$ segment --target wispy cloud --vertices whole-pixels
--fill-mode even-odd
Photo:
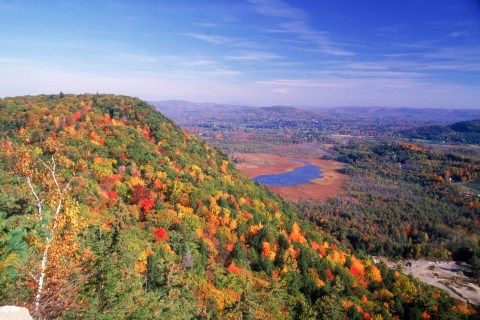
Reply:
[[[357,61],[359,62],[354,62],[343,65],[345,69],[354,70],[386,70],[390,68],[384,64],[377,62],[363,62]]]
[[[183,56],[163,55],[156,56],[154,55],[130,54],[117,54],[112,57],[113,62],[123,62],[136,65],[136,70],[149,73],[162,72],[174,72],[177,77],[180,74],[190,74],[217,77],[233,77],[241,74],[241,72],[236,70],[218,59],[214,60],[206,56],[191,56],[187,55]],[[139,64],[143,64],[147,66],[139,66]]]
[[[318,79],[275,79],[271,80],[267,80],[257,81],[254,83],[261,84],[273,85],[283,87],[283,89],[288,88],[320,88],[337,87],[340,85],[339,82],[332,83],[331,81],[322,80]]]
[[[349,78],[358,78],[371,79],[375,78],[380,80],[393,79],[417,79],[424,78],[424,74],[420,72],[415,72],[393,71],[383,71],[373,70],[367,71],[363,70],[359,71],[353,70],[340,70],[331,73],[340,76],[345,76]]]
[[[212,69],[205,72],[203,73],[206,75],[216,77],[232,77],[237,76],[241,74],[241,72],[229,69]]]
[[[458,31],[450,33],[446,36],[456,38],[469,35],[470,32],[466,31]]]
[[[126,63],[155,63],[159,62],[159,58],[155,56],[151,55],[140,54],[126,53],[117,53],[119,54],[110,55],[109,58],[110,59],[117,62]]]
[[[218,62],[210,59],[200,58],[192,58],[190,59],[184,59],[183,64],[188,67],[198,67],[211,66],[216,64]]]
[[[412,53],[406,53],[390,54],[384,55],[384,59],[379,58],[377,62],[363,61],[359,61],[341,65],[342,68],[353,71],[384,72],[409,73],[422,74],[425,78],[432,77],[431,71],[454,71],[466,73],[478,72],[480,69],[480,48],[475,47],[453,48],[431,48],[427,51],[419,51]]]
[[[267,52],[262,52],[252,51],[250,52],[245,52],[241,54],[232,56],[227,56],[226,58],[227,60],[242,61],[255,61],[270,60],[283,59],[284,57],[280,55]]]
[[[376,91],[398,89],[408,89],[417,87],[420,83],[408,79],[394,78],[389,79],[381,78],[333,78],[325,77],[327,78],[309,79],[279,79],[260,81],[255,82],[260,85],[265,85],[271,89],[269,90],[274,90],[292,93],[297,92],[313,92],[316,90],[351,90],[356,93],[357,90]]]
[[[218,23],[206,22],[195,22],[194,25],[202,27],[211,28],[213,28],[221,26],[222,25]]]
[[[281,1],[277,0],[246,0],[255,6],[257,11],[262,14],[269,16],[288,19],[293,20],[304,20],[308,17],[306,13],[302,10],[291,6]]]
[[[323,53],[334,56],[353,56],[354,52],[343,49],[339,46],[334,45],[335,42],[328,37],[326,32],[316,30],[309,25],[308,20],[308,15],[305,11],[290,5],[280,0],[246,0],[255,7],[256,11],[266,16],[268,16],[282,19],[284,21],[278,24],[275,28],[264,30],[268,32],[281,33],[288,33],[296,35],[297,38],[303,41],[306,41],[320,48]]]
[[[191,38],[205,42],[210,44],[221,45],[226,49],[237,50],[257,50],[261,49],[265,47],[262,43],[265,39],[260,38],[252,36],[231,36],[215,35],[207,33],[184,32],[182,33],[178,32],[176,33],[170,33],[172,34]]]
[[[472,88],[460,85],[444,83],[432,83],[423,79],[419,79],[407,77],[382,77],[366,78],[361,75],[355,78],[333,78],[329,77],[306,79],[275,79],[258,81],[254,83],[261,87],[264,91],[276,93],[285,95],[285,98],[296,97],[306,97],[311,96],[317,99],[310,104],[322,104],[321,98],[331,99],[333,96],[338,104],[366,104],[362,101],[369,101],[369,105],[376,104],[380,105],[401,106],[419,106],[423,103],[444,107],[446,99],[452,94],[467,93],[471,95]],[[463,99],[459,96],[458,101],[459,105],[463,104],[472,106],[469,98]],[[428,97],[427,101],[418,102],[417,97],[420,95]],[[347,89],[349,94],[344,94]]]
[[[435,70],[440,71],[442,70],[447,71],[445,70],[454,71],[472,71],[470,72],[479,71],[480,69],[480,62],[478,63],[473,63],[467,64],[469,63],[459,64],[452,63],[434,64],[426,64],[422,66],[420,66],[416,67],[420,70],[430,70],[434,71]]]
[[[234,41],[234,39],[230,37],[211,35],[207,34],[193,33],[179,33],[182,35],[186,36],[200,40],[210,43],[215,44],[223,44],[230,43]]]
[[[416,68],[423,70],[449,70],[463,72],[477,72],[480,68],[480,46],[464,46],[462,47],[442,47],[426,52],[419,53],[417,60],[410,60],[411,64],[415,64]]]
[[[424,57],[431,59],[435,59],[458,60],[480,61],[480,46],[463,46],[461,47],[440,47],[435,50],[432,50],[423,54]]]

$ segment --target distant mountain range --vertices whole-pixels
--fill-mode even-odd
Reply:
[[[402,136],[408,139],[423,139],[441,142],[470,143],[478,143],[477,133],[456,133],[457,127],[447,127],[453,123],[480,119],[480,109],[449,109],[366,107],[357,106],[328,108],[317,107],[313,108],[280,105],[261,107],[244,106],[227,104],[200,103],[178,100],[167,101],[150,101],[157,109],[182,127],[193,132],[199,132],[225,130],[232,132],[246,128],[257,130],[281,130],[285,128],[296,129],[303,133],[308,132],[316,137],[328,134],[335,134],[359,136],[386,136],[397,137]]]
[[[347,106],[343,107],[310,107],[288,106],[276,106],[256,107],[227,104],[205,103],[199,103],[181,100],[169,100],[165,101],[149,101],[152,105],[156,106],[159,111],[172,111],[176,113],[182,113],[190,111],[227,111],[240,110],[243,112],[257,112],[290,113],[306,112],[318,114],[324,114],[359,115],[371,117],[388,118],[393,117],[399,119],[423,119],[427,122],[445,125],[453,122],[480,119],[480,109],[454,109],[432,108],[414,108],[402,107],[398,108],[380,107]]]

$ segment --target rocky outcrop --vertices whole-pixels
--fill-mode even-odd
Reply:
[[[12,306],[3,306],[1,307],[0,308],[0,320],[33,320],[27,308],[22,307]]]

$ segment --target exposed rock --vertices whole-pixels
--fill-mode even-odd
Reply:
[[[441,289],[447,292],[453,298],[476,305],[480,305],[480,288],[469,275],[473,273],[473,267],[465,263],[458,263],[451,261],[431,261],[419,259],[420,260],[402,260],[395,262],[383,257],[377,257],[374,258],[375,263],[384,262],[388,267],[396,269],[401,269],[403,273],[412,275],[423,282]]]
[[[27,308],[22,307],[12,306],[3,306],[1,307],[0,308],[0,320],[33,320]]]

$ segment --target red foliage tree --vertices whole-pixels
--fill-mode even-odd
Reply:
[[[326,274],[329,281],[333,281],[334,277],[333,273],[328,269],[326,269]]]
[[[73,114],[73,118],[74,122],[76,122],[80,119],[81,115],[81,113],[82,112],[78,111]]]
[[[362,275],[362,271],[355,267],[353,267],[349,269],[350,273],[356,278],[360,277]]]
[[[139,205],[143,212],[146,213],[153,209],[153,208],[155,205],[155,200],[153,199],[142,199],[141,201],[140,199]]]
[[[116,199],[118,198],[118,194],[113,191],[109,191],[108,190],[107,195],[110,199]]]
[[[152,233],[155,238],[156,242],[161,242],[165,241],[168,235],[168,233],[164,228],[160,227],[160,228],[154,230]]]

